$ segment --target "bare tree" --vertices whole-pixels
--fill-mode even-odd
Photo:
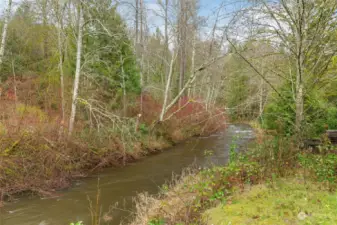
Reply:
[[[172,55],[170,63],[168,76],[167,78],[166,85],[164,93],[164,99],[160,116],[159,121],[163,121],[164,119],[165,114],[167,110],[167,104],[169,92],[169,90],[171,86],[172,77],[173,73],[173,69],[174,63],[176,59],[177,55],[174,51],[172,54]]]
[[[177,102],[188,88],[190,88],[192,84],[196,81],[197,78],[199,73],[203,71],[218,61],[226,56],[228,54],[224,54],[213,58],[205,63],[204,63],[192,72],[187,81],[179,92],[170,102],[164,109],[164,106],[161,112],[160,120],[161,122],[162,120],[161,119],[164,119],[164,116],[167,111],[174,105],[177,103]],[[166,106],[166,101],[165,104]]]
[[[206,76],[207,92],[206,99],[206,110],[210,109],[209,108],[210,102],[212,101],[212,97],[215,90],[215,86],[212,82],[212,73],[208,73]],[[222,9],[223,5],[223,3],[222,3],[217,11],[215,21],[212,29],[211,36],[210,44],[208,53],[209,57],[211,57],[213,53],[213,46],[214,48],[216,30],[218,25],[220,13]]]
[[[267,39],[269,42],[274,43],[275,49],[281,47],[283,52],[282,54],[289,59],[289,67],[294,67],[295,74],[285,74],[285,77],[275,69],[269,69],[267,64],[262,67],[272,72],[274,76],[280,77],[286,81],[291,81],[294,87],[290,92],[292,92],[295,106],[294,108],[295,117],[294,126],[299,136],[301,136],[305,115],[304,103],[306,95],[314,89],[329,72],[332,59],[336,55],[337,49],[337,44],[335,36],[337,2],[333,0],[329,0],[325,1],[326,7],[321,7],[319,1],[308,1],[304,0],[288,1],[284,0],[273,3],[263,0],[259,0],[257,5],[252,8],[250,12],[246,10],[246,15],[251,15],[256,17],[254,23],[256,31],[256,39],[262,40]],[[264,83],[273,89],[281,98],[285,99],[282,93],[277,90],[270,80],[265,75],[259,63],[258,64],[241,53],[235,46],[233,40],[227,39],[238,55],[263,79]],[[291,104],[287,100],[287,104]],[[289,109],[293,109],[290,105]]]
[[[281,6],[281,10],[274,10],[265,1],[263,4],[273,20],[275,21],[276,26],[273,30],[285,46],[289,46],[289,51],[295,61],[296,66],[295,97],[295,113],[296,111],[295,127],[297,132],[301,133],[304,117],[304,99],[306,92],[318,82],[327,73],[333,57],[337,51],[334,35],[336,15],[337,1],[326,1],[326,7],[321,7],[319,2],[313,1],[298,0],[294,2],[284,1],[280,1]],[[319,55],[312,55],[313,51]]]
[[[133,44],[137,47],[139,40],[139,0],[135,0],[135,44]]]
[[[195,65],[196,51],[197,33],[198,26],[197,21],[197,14],[196,10],[193,10],[192,13],[192,47],[191,64],[191,72],[189,73],[193,74],[195,69]],[[190,96],[191,96],[191,86],[189,86],[187,95]]]
[[[73,93],[72,102],[71,113],[69,121],[69,132],[68,134],[70,137],[73,131],[76,113],[77,100],[78,96],[79,83],[81,71],[81,61],[82,49],[83,29],[84,22],[83,17],[83,11],[81,3],[81,1],[78,6],[78,27],[77,44],[76,65],[75,78],[73,88]]]
[[[180,2],[179,15],[179,24],[178,22],[179,31],[178,36],[180,48],[179,47],[180,53],[180,60],[179,85],[179,91],[182,90],[184,83],[185,79],[186,61],[186,55],[187,29],[187,9],[188,11],[187,2],[189,0],[181,0]]]
[[[164,59],[168,60],[167,59],[167,57],[169,49],[169,43],[168,26],[168,14],[169,0],[165,0],[165,9],[164,7],[165,15],[165,44],[164,49],[165,47],[164,54]],[[167,79],[168,75],[168,69],[166,69],[165,72],[165,80]]]
[[[42,0],[41,3],[42,18],[43,24],[44,33],[43,34],[43,45],[44,57],[47,58],[48,56],[48,23],[48,16],[47,14],[48,8],[47,8],[49,4],[48,0]]]
[[[64,87],[64,76],[63,63],[64,57],[63,59],[64,53],[64,48],[63,44],[64,40],[63,21],[64,11],[64,5],[58,1],[54,0],[53,2],[55,9],[55,15],[57,22],[57,38],[58,46],[59,62],[58,66],[60,74],[60,86],[61,106],[61,121],[59,135],[61,136],[63,133],[64,124],[65,120],[65,108]]]

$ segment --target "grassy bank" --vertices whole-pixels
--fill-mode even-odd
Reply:
[[[288,179],[275,179],[273,183],[266,183],[248,187],[241,192],[234,193],[226,202],[206,211],[203,216],[209,225],[214,224],[220,225],[237,224],[271,224],[275,225],[282,224],[335,224],[337,220],[337,193],[328,191],[326,187],[320,183],[309,181],[305,182],[302,177]]]
[[[249,147],[248,151],[238,154],[231,150],[229,164],[224,167],[212,167],[200,171],[196,170],[184,175],[171,186],[164,186],[159,196],[140,195],[136,202],[137,206],[136,216],[130,224],[134,225],[195,224],[219,225],[224,224],[334,224],[336,220],[336,203],[337,153],[336,148],[327,143],[322,146],[319,154],[314,154],[309,150],[297,149],[295,140],[283,137],[277,137],[260,133],[254,144]]]

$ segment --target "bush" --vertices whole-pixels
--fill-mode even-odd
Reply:
[[[326,97],[317,91],[312,91],[305,96],[304,111],[305,109],[305,118],[303,122],[303,133],[305,137],[310,138],[317,137],[323,133],[324,133],[327,128],[332,129],[337,129],[337,106],[332,101],[328,101]],[[277,131],[279,135],[286,136],[292,136],[295,132],[295,104],[294,99],[287,84],[282,87],[280,93],[285,97],[274,96],[265,109],[262,117],[261,122],[263,128]]]
[[[46,121],[48,117],[46,113],[44,112],[39,108],[35,106],[31,106],[22,104],[19,104],[16,109],[16,110],[20,117],[28,117],[33,119],[38,118],[39,122],[44,122]]]
[[[329,184],[330,189],[335,189],[337,184],[337,151],[334,146],[327,144],[322,145],[324,146],[320,146],[320,154],[313,154],[309,152],[302,153],[298,155],[299,162],[304,169],[309,170],[310,173],[314,175],[317,180],[321,182],[325,182]]]
[[[5,135],[7,133],[7,129],[6,129],[5,125],[3,125],[0,121],[0,136],[3,135]]]
[[[323,96],[318,93],[311,93],[306,100],[306,108],[307,114],[306,112],[305,124],[306,132],[308,137],[316,137],[323,133],[328,129],[337,129],[337,105],[332,102],[327,101],[325,96]]]
[[[277,131],[279,135],[287,136],[291,136],[294,132],[295,113],[294,108],[295,110],[295,105],[294,100],[290,92],[286,90],[289,87],[285,85],[279,92],[285,97],[281,98],[278,96],[273,96],[270,101],[266,106],[261,119],[262,128],[266,129],[275,130]]]

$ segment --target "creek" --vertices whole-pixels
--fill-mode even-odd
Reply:
[[[182,143],[176,145],[158,154],[146,157],[122,168],[111,168],[105,169],[98,173],[84,179],[75,181],[72,187],[57,193],[57,197],[51,198],[42,198],[38,196],[24,197],[19,198],[10,203],[6,203],[4,207],[0,208],[0,225],[68,225],[72,222],[81,221],[86,225],[90,225],[89,198],[94,202],[96,197],[98,182],[101,196],[100,203],[103,214],[111,209],[113,209],[109,215],[113,220],[106,224],[117,225],[128,219],[133,208],[132,200],[139,192],[147,192],[151,194],[155,194],[159,192],[159,187],[171,179],[173,174],[180,174],[184,169],[192,164],[199,167],[204,167],[210,164],[223,165],[228,161],[229,150],[233,142],[242,148],[254,137],[253,129],[248,125],[242,124],[230,124],[223,130],[206,137],[193,137]],[[211,155],[204,153],[212,151]]]

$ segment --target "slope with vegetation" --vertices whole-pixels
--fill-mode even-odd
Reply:
[[[118,4],[111,0],[87,1],[69,1],[47,0],[23,1],[15,5],[9,0],[4,18],[1,22],[2,34],[0,72],[0,197],[0,201],[4,199],[10,200],[13,194],[30,191],[44,195],[52,194],[53,190],[68,187],[73,177],[81,177],[105,167],[125,165],[129,162],[172,145],[194,135],[207,134],[223,127],[225,117],[220,105],[206,106],[200,93],[187,97],[181,90],[187,93],[188,79],[184,79],[180,86],[172,81],[177,78],[178,64],[174,61],[176,56],[168,50],[168,46],[161,42],[161,35],[150,33],[143,22],[136,32],[137,35],[127,27],[125,18],[120,17]],[[200,62],[199,70],[205,70],[213,64]],[[151,54],[143,48],[145,44],[152,47]],[[143,11],[136,19],[146,17]],[[191,77],[198,72],[192,71]]]
[[[170,188],[165,187],[160,199],[142,196],[134,224],[194,224],[226,222],[261,224],[270,223],[288,224],[329,223],[334,219],[336,176],[336,147],[331,145],[324,134],[327,129],[337,129],[337,57],[337,2],[333,0],[290,1],[280,0],[233,1],[229,0],[217,1],[209,16],[205,16],[202,0],[158,1],[152,4],[142,0],[126,1],[102,0],[45,0],[23,1],[13,4],[8,0],[0,25],[2,29],[0,52],[0,200],[15,193],[31,191],[47,194],[51,190],[67,186],[74,176],[83,176],[102,167],[121,165],[195,135],[209,133],[221,128],[226,118],[239,121],[256,121],[258,136],[255,144],[239,156],[232,150],[230,162],[226,167],[211,167],[183,178]],[[306,148],[309,142],[317,143],[321,146],[313,151]],[[314,201],[330,207],[316,209]],[[158,9],[154,14],[149,8],[154,5]],[[295,194],[282,199],[289,191]],[[262,207],[267,201],[272,208]],[[240,215],[235,210],[239,208],[244,208]]]

